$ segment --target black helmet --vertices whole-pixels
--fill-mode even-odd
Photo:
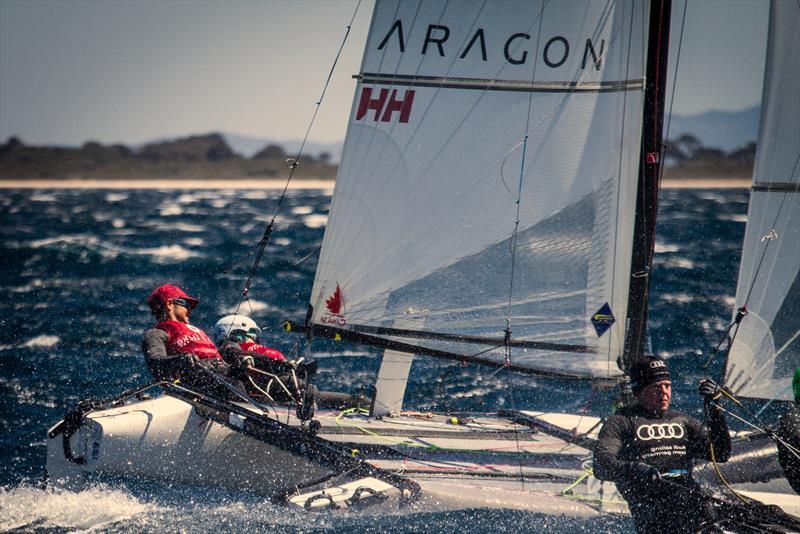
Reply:
[[[653,383],[664,380],[671,380],[668,367],[664,359],[653,356],[649,356],[635,362],[630,371],[631,385],[634,393],[637,393],[647,386]]]

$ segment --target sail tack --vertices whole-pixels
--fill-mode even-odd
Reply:
[[[726,368],[726,384],[739,395],[758,398],[792,400],[791,381],[796,367],[800,364],[800,98],[800,3],[775,1],[771,5],[766,65],[757,153],[744,244],[736,295],[737,307],[746,306],[749,313],[742,320],[731,347]]]
[[[376,3],[311,299],[312,324],[361,333],[426,349],[561,374],[586,377],[613,377],[622,373],[617,365],[624,339],[643,104],[647,4],[636,0],[555,2],[545,1],[466,2],[389,0]]]

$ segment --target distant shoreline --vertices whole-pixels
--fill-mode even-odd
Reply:
[[[173,189],[243,189],[282,190],[286,185],[286,180],[266,179],[195,180],[191,179],[172,180],[156,179],[116,180],[49,179],[36,179],[32,180],[0,180],[0,189]],[[289,189],[333,189],[335,181],[331,180],[295,179],[289,185]]]
[[[0,180],[0,189],[173,189],[237,189],[282,190],[286,184],[285,180],[266,179],[218,180],[172,180],[154,179],[122,180],[38,179],[36,180]],[[734,178],[730,179],[665,179],[660,186],[664,189],[716,189],[749,188],[752,183],[750,179]],[[320,180],[298,179],[289,183],[289,189],[323,189],[332,190],[335,184],[334,180]]]

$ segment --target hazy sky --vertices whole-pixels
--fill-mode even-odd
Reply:
[[[236,1],[79,1],[75,0],[39,1],[0,0],[0,142],[14,134],[29,144],[79,145],[86,141],[140,143],[159,138],[216,131],[273,139],[300,139],[304,134],[331,65],[358,0]],[[737,111],[760,103],[768,6],[767,0],[689,0],[674,111],[683,114],[713,110]],[[373,4],[363,0],[332,83],[310,137],[313,141],[332,142],[343,139],[355,84],[350,76],[357,74]],[[676,0],[673,9],[673,30],[679,28],[685,2]]]

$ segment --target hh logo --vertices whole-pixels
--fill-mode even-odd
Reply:
[[[389,89],[383,88],[378,91],[377,97],[373,97],[373,87],[363,87],[356,115],[356,120],[361,120],[367,115],[368,111],[374,111],[372,121],[390,122],[394,113],[399,111],[399,123],[408,123],[413,103],[415,92],[414,90],[406,90],[402,99],[398,99],[398,90],[392,89],[390,94]]]
[[[342,326],[346,324],[345,316],[345,305],[343,293],[338,283],[332,296],[324,301],[329,313],[322,316],[320,321],[327,324],[333,324]]]

